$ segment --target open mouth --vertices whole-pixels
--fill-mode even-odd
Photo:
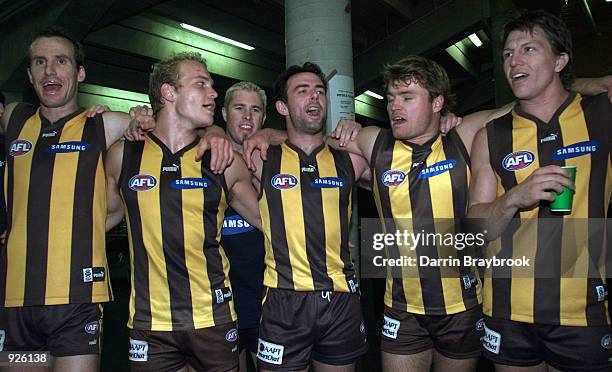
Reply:
[[[525,73],[519,72],[520,73],[515,73],[511,75],[511,78],[513,82],[518,81],[520,81],[524,79],[529,76],[529,75]]]
[[[52,94],[57,92],[61,89],[63,85],[59,82],[51,80],[52,81],[47,81],[43,82],[42,87],[43,85],[43,91],[46,93]]]
[[[311,116],[316,117],[320,116],[321,110],[319,107],[315,106],[311,106],[307,108],[306,113],[307,115]]]
[[[246,124],[241,124],[239,125],[239,129],[246,130],[250,131],[251,129],[252,131],[253,125],[249,124],[244,123]]]

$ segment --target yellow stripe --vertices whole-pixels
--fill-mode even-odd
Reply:
[[[105,281],[93,282],[92,293],[92,302],[107,301],[109,297],[108,288],[110,287],[108,282],[110,273],[106,257],[105,236],[105,226],[104,222],[106,218],[107,211],[106,196],[106,181],[102,156],[100,156],[98,160],[96,171],[94,189],[92,219],[93,217],[92,246],[92,267],[105,267],[105,272],[107,277]]]
[[[512,267],[511,304],[520,304],[520,309],[518,313],[515,308],[511,308],[511,319],[526,322],[533,323],[534,311],[533,301],[535,289],[535,282],[533,273],[535,265],[522,267]],[[518,184],[523,183],[531,173],[540,167],[538,156],[538,146],[537,123],[519,116],[513,111],[514,121],[514,130],[512,131],[513,151],[527,150],[535,155],[535,160],[531,165],[514,173]],[[535,259],[537,243],[537,223],[538,207],[528,211],[520,212],[521,224],[513,239],[513,258],[528,257],[530,261],[535,263]]]
[[[297,153],[282,143],[281,173],[294,175],[298,180],[298,186],[281,192],[281,203],[283,207],[283,212],[284,224],[287,234],[287,242],[289,249],[289,257],[294,285],[295,290],[300,291],[308,291],[314,290],[314,283],[307,255],[303,207],[303,202],[301,194],[302,182],[301,177],[299,157]]]
[[[151,329],[159,329],[171,323],[171,315],[169,286],[167,281],[166,266],[163,248],[160,203],[159,187],[160,171],[163,154],[161,150],[151,139],[146,138],[140,168],[140,174],[147,174],[156,178],[158,183],[156,187],[150,190],[137,193],[139,209],[148,211],[147,215],[141,216],[143,235],[143,243],[147,251],[149,274],[149,287],[151,303]]]
[[[6,300],[5,302],[6,306],[23,306],[23,301],[25,293],[25,282],[27,245],[27,212],[29,208],[28,203],[30,180],[30,173],[33,156],[36,148],[36,142],[40,132],[41,125],[38,109],[35,114],[27,120],[17,138],[27,140],[31,142],[32,148],[27,154],[19,156],[13,157],[13,205],[23,207],[12,209],[12,219],[11,232],[8,241],[7,248],[7,260],[10,264],[7,267]]]
[[[344,264],[341,258],[340,195],[340,188],[322,188],[321,192],[323,208],[323,224],[325,233],[326,251],[327,275],[332,279],[334,291],[349,292],[348,285],[345,277],[343,273]],[[332,154],[327,147],[318,153],[316,157],[320,178],[327,177],[337,177],[336,165]]]
[[[56,153],[53,169],[49,216],[49,226],[48,241],[52,243],[53,251],[48,251],[47,264],[47,273],[54,273],[47,276],[45,299],[45,304],[54,304],[69,297],[70,281],[70,263],[71,257],[75,183],[80,152]],[[65,124],[58,142],[81,141],[87,113],[83,112]],[[58,267],[66,267],[68,270],[57,270]]]
[[[208,327],[214,324],[212,317],[212,295],[208,296],[204,294],[213,293],[208,275],[206,258],[203,253],[205,230],[202,207],[206,197],[206,189],[182,189],[182,210],[185,263],[189,278],[192,304],[192,311],[193,321],[196,328]],[[194,161],[192,156],[185,154],[180,159],[181,178],[202,178],[201,164]]]
[[[265,186],[261,185],[262,190],[263,190],[261,199],[259,201],[259,209],[262,221],[262,230],[265,237],[264,241],[265,253],[265,262],[264,285],[270,288],[278,288],[278,274],[276,270],[276,264],[274,256],[274,252],[272,248],[271,239],[270,216],[268,208],[268,204],[264,187]]]
[[[401,185],[388,188],[392,215],[397,228],[403,233],[405,231],[409,233],[413,233],[412,214],[412,208],[410,196],[408,174],[410,170],[412,162],[412,148],[399,141],[395,141],[393,152],[393,157],[390,169],[396,170],[400,170],[406,174],[406,179]],[[407,308],[407,312],[424,313],[424,307],[422,291],[418,269],[418,265],[413,266],[406,266],[402,268],[404,296],[406,300]],[[416,250],[411,250],[405,246],[399,246],[400,255],[412,257],[416,259]]]
[[[432,208],[435,229],[436,233],[441,234],[454,233],[454,218],[455,214],[453,200],[453,193],[450,170],[429,178],[430,199]],[[439,267],[446,311],[448,314],[466,311],[462,293],[463,291],[458,268],[443,265]],[[432,145],[432,154],[428,157],[426,165],[430,166],[447,159],[443,150],[441,136]],[[457,251],[453,245],[447,246],[442,245],[437,247],[437,254],[438,258],[457,258]],[[453,159],[459,161],[460,166],[460,159]]]
[[[124,206],[126,222],[128,230],[129,241],[130,267],[130,285],[129,310],[129,316],[127,326],[129,329],[133,328],[133,321],[135,313],[135,297],[136,293],[134,271],[134,258],[133,241],[132,237],[134,232],[131,229],[131,225],[130,216],[125,205],[125,200],[122,193],[121,196],[124,202]]]
[[[587,322],[585,309],[587,304],[589,255],[587,219],[588,215],[589,187],[591,163],[591,154],[581,156],[564,160],[567,166],[577,166],[576,179],[576,191],[571,214],[564,216],[564,222],[562,238],[561,257],[562,269],[560,283],[560,324],[586,326]],[[581,100],[579,94],[559,118],[564,147],[580,142],[589,141],[589,136],[585,118],[580,104]]]

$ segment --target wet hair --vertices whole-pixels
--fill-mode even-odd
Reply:
[[[442,116],[454,107],[455,98],[451,91],[450,82],[447,74],[443,67],[434,61],[417,55],[411,55],[395,63],[385,65],[382,73],[385,89],[386,91],[389,86],[399,83],[417,83],[429,92],[429,97],[430,101],[441,95],[444,99],[444,104],[441,110]]]
[[[513,19],[508,22],[504,25],[502,36],[502,45],[504,45],[510,33],[517,30],[526,32],[533,33],[536,27],[542,30],[550,44],[553,52],[557,55],[567,52],[568,58],[568,62],[564,68],[559,74],[564,87],[569,90],[573,81],[573,47],[571,34],[565,23],[558,17],[544,10],[535,10],[533,11],[524,11],[520,13]]]
[[[327,92],[327,82],[323,73],[320,67],[316,64],[309,62],[305,62],[302,66],[298,65],[293,65],[289,67],[279,75],[277,79],[274,84],[274,94],[275,100],[280,100],[286,103],[288,99],[287,84],[288,80],[293,76],[300,73],[312,73],[318,76],[322,82]]]
[[[247,81],[242,81],[232,85],[226,92],[224,100],[224,106],[227,110],[231,101],[233,100],[235,93],[239,91],[243,91],[254,92],[258,94],[262,102],[263,107],[261,109],[265,111],[267,103],[267,97],[265,92],[262,88],[255,84],[251,82]]]
[[[164,102],[161,93],[161,86],[166,83],[172,86],[176,87],[181,77],[180,74],[180,63],[184,61],[194,61],[200,63],[203,67],[207,69],[207,65],[205,60],[199,53],[193,52],[181,52],[183,53],[174,54],[169,57],[154,64],[153,69],[149,77],[149,87],[148,92],[149,98],[154,114],[157,114],[164,106]]]
[[[85,58],[83,46],[78,40],[63,29],[55,26],[54,26],[37,31],[34,33],[30,40],[28,51],[28,59],[31,60],[31,47],[34,42],[40,38],[46,38],[57,37],[62,38],[68,40],[72,44],[74,51],[74,59],[76,63],[76,67],[84,66],[84,62]]]

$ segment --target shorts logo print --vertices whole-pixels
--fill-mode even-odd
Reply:
[[[94,321],[86,324],[84,328],[86,333],[91,334],[97,334],[99,329],[99,323],[98,321]]]
[[[604,349],[608,350],[612,349],[612,336],[609,334],[607,334],[603,336],[601,340],[601,345]]]
[[[258,347],[257,358],[265,362],[272,364],[281,365],[283,357],[284,350],[284,346],[272,343],[265,341],[260,338]]]
[[[384,322],[382,331],[382,335],[392,339],[397,339],[398,333],[400,327],[400,323],[399,321],[386,316],[384,316]]]
[[[484,327],[485,335],[481,339],[483,348],[495,354],[499,354],[501,342],[501,334],[490,329],[484,323]]]
[[[238,338],[238,332],[236,328],[233,328],[227,332],[225,337],[226,341],[231,342],[235,342]]]
[[[4,344],[5,338],[5,330],[0,330],[0,352],[3,351]]]
[[[148,344],[146,341],[136,340],[130,338],[129,359],[130,361],[139,362],[146,362],[148,359]]]
[[[482,331],[484,328],[484,320],[485,319],[481,318],[476,322],[475,327],[476,331]]]
[[[359,327],[360,333],[364,334],[365,332],[365,324],[363,320],[360,324],[360,329]]]

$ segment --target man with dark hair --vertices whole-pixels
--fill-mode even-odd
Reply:
[[[604,94],[589,97],[567,90],[571,77],[571,35],[561,19],[542,11],[525,13],[505,26],[502,56],[506,78],[518,100],[512,111],[494,120],[478,132],[474,141],[472,161],[473,179],[470,189],[469,217],[479,218],[491,241],[486,253],[500,257],[527,257],[532,262],[528,270],[518,271],[496,266],[486,273],[484,291],[485,334],[483,341],[485,356],[495,362],[497,371],[541,371],[545,370],[608,371],[612,368],[612,343],[605,276],[605,266],[610,254],[610,244],[605,239],[605,227],[597,227],[606,217],[612,194],[612,175],[609,134],[605,133],[612,118],[612,105]],[[554,212],[550,204],[565,187],[575,191],[571,212]],[[577,167],[574,183],[562,166]]]
[[[260,370],[307,371],[311,361],[316,371],[353,371],[357,360],[367,349],[365,330],[359,297],[358,285],[348,246],[348,233],[352,187],[368,170],[364,159],[332,148],[324,143],[323,127],[326,117],[326,83],[319,67],[311,62],[300,66],[292,66],[280,75],[275,84],[276,109],[286,120],[288,141],[269,148],[265,163],[257,153],[250,159],[255,165],[255,176],[261,188],[259,205],[266,247],[264,283],[266,290],[263,304],[257,357]]]
[[[106,259],[104,223],[106,216],[105,183],[102,159],[108,147],[120,138],[130,122],[130,116],[122,113],[108,112],[89,118],[77,101],[78,84],[86,78],[80,46],[75,40],[56,30],[46,30],[36,35],[29,47],[28,77],[40,101],[38,108],[22,103],[9,103],[1,120],[8,147],[6,180],[8,220],[6,247],[0,251],[0,350],[50,350],[55,370],[70,371],[96,371],[99,364],[102,303],[112,299]]]
[[[238,339],[232,292],[228,275],[229,263],[219,242],[223,217],[228,204],[254,226],[261,229],[257,204],[257,195],[251,183],[251,176],[241,158],[235,159],[222,175],[215,175],[210,168],[211,156],[208,152],[201,162],[194,160],[199,139],[197,130],[213,125],[216,92],[205,62],[198,53],[180,53],[156,63],[149,81],[150,99],[156,113],[156,128],[141,142],[119,142],[110,149],[107,160],[109,216],[106,229],[113,227],[127,214],[132,271],[132,290],[128,326],[130,330],[130,366],[133,371],[187,371],[190,367],[196,370],[235,371],[238,364]]]

